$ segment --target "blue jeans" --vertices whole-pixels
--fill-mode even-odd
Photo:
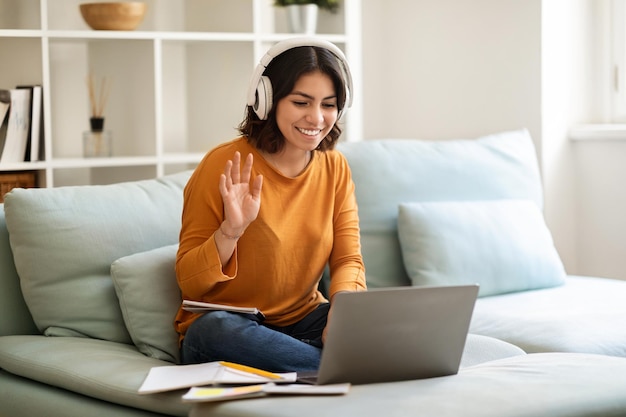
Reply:
[[[183,364],[188,364],[218,361],[230,361],[275,372],[294,372],[314,371],[318,369],[322,350],[321,336],[326,323],[329,307],[329,303],[324,303],[298,323],[284,327],[265,325],[252,315],[239,314],[222,311],[207,312],[194,321],[188,329],[182,343],[181,352],[181,360]]]

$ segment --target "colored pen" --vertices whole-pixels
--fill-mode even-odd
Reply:
[[[223,366],[229,368],[249,373],[260,376],[266,377],[272,379],[282,379],[282,376],[266,371],[252,367],[235,363],[223,361],[218,362]]]

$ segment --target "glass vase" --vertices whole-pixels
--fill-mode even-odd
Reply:
[[[87,131],[83,133],[83,153],[85,158],[102,157],[112,157],[112,135],[110,131]]]

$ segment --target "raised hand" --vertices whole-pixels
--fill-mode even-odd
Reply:
[[[241,156],[239,152],[235,152],[233,159],[228,161],[224,169],[224,173],[220,177],[219,189],[223,200],[225,217],[224,222],[221,226],[221,230],[224,235],[228,237],[234,238],[241,236],[250,223],[256,219],[260,208],[263,178],[260,174],[250,184],[253,161],[253,155],[249,153],[242,167],[241,166]]]

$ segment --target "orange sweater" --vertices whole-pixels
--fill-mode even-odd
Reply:
[[[266,314],[266,323],[283,326],[295,323],[311,312],[322,302],[326,301],[316,287],[326,265],[330,265],[331,281],[329,292],[330,298],[339,291],[358,291],[366,289],[364,265],[361,256],[357,206],[349,167],[343,155],[336,151],[314,152],[312,160],[304,172],[296,178],[287,178],[278,172],[242,137],[211,150],[196,169],[185,188],[180,242],[176,265],[177,280],[184,299],[258,308]],[[264,175],[260,212],[239,240],[233,256],[224,270],[220,262],[213,235],[223,220],[223,203],[218,187],[220,176],[228,159],[232,159],[235,151],[240,151],[243,161],[250,152],[254,157],[252,178],[259,174]],[[176,317],[175,326],[182,338],[189,326],[198,316],[180,309]]]

